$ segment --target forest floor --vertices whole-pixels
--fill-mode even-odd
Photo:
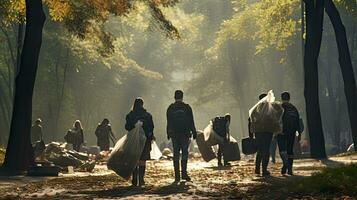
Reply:
[[[254,160],[250,157],[246,157],[238,162],[233,162],[231,167],[216,167],[216,161],[212,161],[208,163],[197,160],[190,160],[189,165],[189,172],[193,182],[182,182],[177,185],[173,185],[173,171],[172,162],[167,160],[153,161],[148,162],[146,177],[146,186],[141,188],[130,186],[130,182],[124,180],[109,170],[103,165],[97,165],[95,169],[94,173],[84,173],[62,174],[58,177],[51,178],[29,177],[0,177],[0,199],[115,199],[119,198],[126,199],[225,199],[318,199],[357,199],[357,196],[344,194],[342,190],[328,193],[316,191],[303,192],[296,189],[299,184],[301,186],[303,180],[315,173],[327,168],[337,168],[346,164],[357,163],[357,155],[343,155],[345,156],[332,157],[328,160],[320,161],[309,159],[297,160],[294,166],[295,172],[295,176],[281,176],[280,171],[281,163],[274,164],[270,163],[269,168],[270,172],[272,173],[270,177],[260,177],[253,175],[254,165]]]

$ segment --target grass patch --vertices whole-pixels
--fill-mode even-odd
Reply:
[[[342,167],[336,168],[328,168],[324,169],[320,172],[314,174],[310,177],[304,179],[299,182],[298,183],[296,188],[297,192],[310,193],[338,194],[350,195],[354,196],[357,195],[357,164],[350,165],[346,165]]]
[[[5,149],[1,148],[0,149],[0,164],[3,163],[5,155]]]

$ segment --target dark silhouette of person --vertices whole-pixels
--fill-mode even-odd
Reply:
[[[188,154],[188,150],[190,142],[190,139],[193,135],[193,139],[196,139],[197,135],[196,129],[195,127],[193,113],[190,105],[183,102],[183,92],[180,90],[176,90],[174,96],[175,102],[170,105],[167,110],[167,138],[172,140],[174,157],[173,160],[175,176],[175,182],[173,183],[178,183],[180,180],[180,150],[182,154],[181,159],[181,178],[187,181],[192,181],[188,174],[187,170]]]
[[[154,132],[153,134],[154,126],[152,116],[144,107],[144,102],[142,98],[136,98],[133,105],[132,109],[126,116],[126,121],[125,128],[127,131],[131,131],[133,129],[137,126],[142,126],[145,133],[147,139],[142,153],[137,167],[134,170],[132,176],[132,182],[133,186],[141,186],[145,185],[144,179],[146,167],[146,160],[150,159],[151,144],[154,139]]]
[[[96,129],[95,134],[97,138],[97,144],[100,148],[101,151],[109,151],[110,143],[110,138],[112,141],[114,145],[116,139],[112,131],[111,125],[109,124],[109,120],[105,118],[101,123],[99,123]]]
[[[42,133],[43,135],[42,126],[42,121],[39,117],[32,126],[31,129],[31,143],[33,144],[37,142],[37,141],[41,141],[43,136]]]
[[[256,141],[257,149],[255,164],[255,174],[259,175],[260,173],[260,166],[262,166],[262,172],[263,176],[268,176],[271,174],[270,173],[267,169],[269,163],[270,151],[270,147],[273,135],[273,133],[269,132],[260,132],[252,133],[251,130],[251,120],[249,117],[248,123],[249,137],[252,138],[255,136]],[[264,93],[259,96],[259,101],[268,95]]]
[[[72,132],[74,138],[73,139],[73,148],[75,151],[79,151],[81,146],[84,142],[84,135],[82,125],[80,121],[81,120],[76,120],[73,125],[73,127],[68,131]]]
[[[284,110],[282,119],[283,125],[283,133],[280,135],[278,135],[278,141],[279,151],[283,161],[283,166],[281,170],[281,174],[286,174],[286,171],[289,175],[293,175],[293,163],[294,151],[293,153],[295,137],[297,132],[299,133],[299,139],[300,137],[300,118],[299,113],[297,109],[294,105],[290,103],[290,92],[283,92],[281,95],[282,102],[282,106]]]
[[[218,153],[217,151],[218,166],[223,166],[222,163],[222,156],[224,161],[224,166],[229,166],[230,164],[225,158],[224,152],[223,150],[225,146],[229,143],[230,135],[229,131],[229,127],[231,119],[231,115],[228,113],[224,115],[226,116],[220,117],[214,117],[216,118],[212,119],[213,129],[217,134],[223,138],[223,142],[222,144],[218,144]]]

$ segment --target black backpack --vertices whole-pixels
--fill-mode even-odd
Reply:
[[[185,106],[178,106],[174,108],[172,112],[172,127],[174,132],[181,133],[185,133],[189,131],[187,120],[187,110]]]
[[[215,119],[214,117],[213,124],[213,129],[216,133],[222,137],[225,137],[227,132],[227,125],[226,125],[227,123],[225,118],[223,117],[216,117]]]
[[[300,128],[300,121],[299,114],[297,110],[294,106],[290,105],[284,107],[283,124],[283,128],[284,132],[294,132],[299,130]]]

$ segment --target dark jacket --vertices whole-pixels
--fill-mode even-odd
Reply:
[[[112,129],[110,124],[106,125],[98,124],[98,125],[96,129],[95,134],[97,137],[97,145],[100,146],[103,144],[109,144],[110,142],[109,138],[110,139],[111,138],[113,142],[115,138],[112,132]]]
[[[283,133],[286,134],[295,134],[296,131],[299,131],[300,127],[300,118],[299,113],[296,107],[292,104],[288,102],[285,102],[281,104],[284,110],[284,112],[282,117],[283,127]]]
[[[126,119],[125,129],[128,131],[130,131],[135,128],[135,125],[137,122],[139,120],[143,122],[143,129],[147,138],[150,140],[152,140],[154,136],[153,132],[154,128],[154,124],[153,122],[152,115],[144,109],[140,109],[138,110],[132,111],[131,110],[129,114],[127,114]]]
[[[168,107],[167,112],[167,133],[168,137],[177,136],[188,134],[189,137],[193,134],[195,138],[196,134],[196,131],[193,114],[192,109],[189,104],[187,104],[181,101],[175,101],[177,102],[173,103]],[[179,109],[184,109],[185,111],[185,123],[180,131],[175,130],[175,125],[174,112],[178,110]]]
[[[229,140],[230,136],[229,129],[230,121],[224,117],[216,117],[211,120],[213,125],[213,129],[215,132],[226,140]]]
[[[31,128],[31,143],[34,143],[38,141],[42,140],[42,126],[40,125],[33,125]]]

